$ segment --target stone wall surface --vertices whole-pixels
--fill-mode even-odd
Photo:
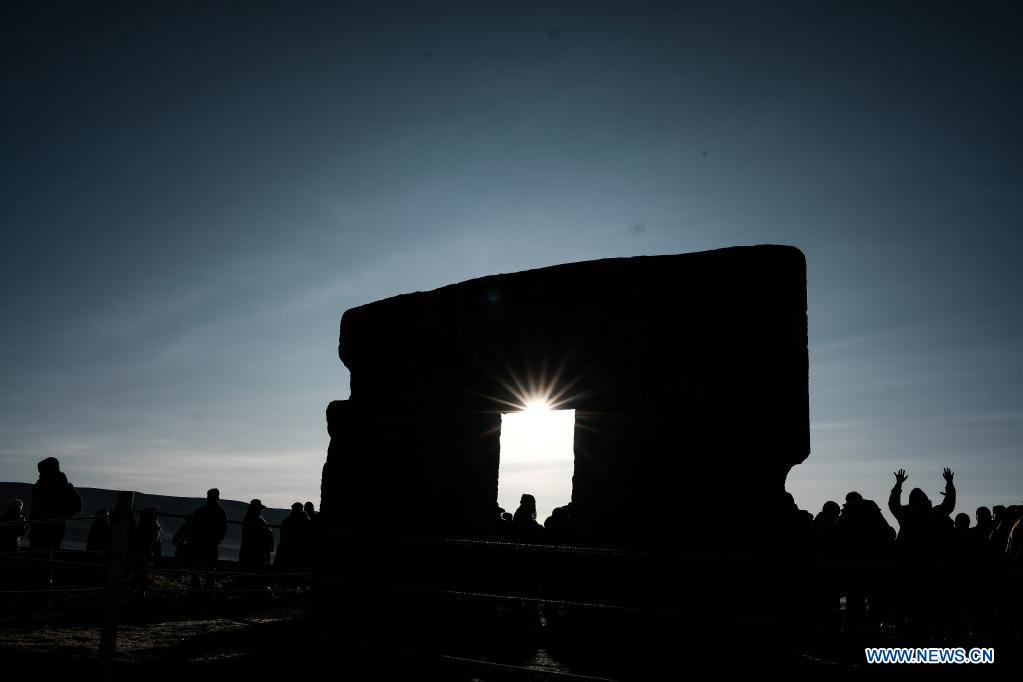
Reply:
[[[527,394],[548,393],[564,408],[576,410],[573,516],[579,543],[634,549],[716,553],[734,551],[735,540],[717,529],[748,525],[748,510],[776,506],[789,469],[809,455],[807,318],[805,259],[797,248],[782,246],[755,246],[679,255],[607,259],[491,276],[366,304],[343,313],[338,354],[351,373],[351,397],[327,408],[331,443],[324,472],[322,505],[327,522],[339,529],[407,536],[484,537],[496,506],[501,412],[513,411]],[[380,575],[381,563],[398,564],[429,554],[410,546],[398,553],[349,544],[342,574]],[[443,556],[433,568],[421,560],[413,576],[390,564],[389,575],[398,582],[447,573]]]

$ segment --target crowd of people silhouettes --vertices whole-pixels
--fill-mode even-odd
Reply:
[[[942,500],[935,505],[921,488],[912,488],[903,505],[903,488],[909,477],[903,469],[896,471],[887,506],[898,527],[889,524],[877,503],[852,490],[842,505],[828,500],[817,515],[799,509],[791,495],[786,493],[775,518],[785,543],[784,553],[814,568],[811,574],[800,578],[802,599],[794,599],[811,616],[825,620],[838,619],[843,599],[848,623],[874,627],[879,625],[973,627],[1019,617],[1023,597],[1017,579],[1006,592],[1002,575],[1014,575],[1023,560],[1023,505],[978,507],[974,525],[964,512],[951,517],[957,503],[953,472],[947,467],[942,473],[945,484]],[[38,463],[39,479],[33,486],[27,517],[21,500],[11,501],[0,521],[0,550],[18,550],[27,534],[29,550],[55,551],[61,549],[68,519],[82,511],[82,500],[54,457]],[[262,515],[266,508],[259,499],[252,499],[242,521],[239,565],[248,569],[310,570],[315,558],[320,516],[311,502],[295,502],[281,525],[277,544],[272,527]],[[192,567],[192,588],[204,589],[203,576],[214,574],[229,522],[217,488],[209,489],[205,503],[188,516],[172,538],[175,560]],[[497,506],[490,535],[497,540],[526,544],[572,545],[572,503],[556,508],[542,525],[538,522],[535,497],[526,493],[513,515]],[[129,553],[147,563],[161,560],[163,532],[156,509],[148,507],[131,516]],[[544,576],[534,558],[521,553],[511,558],[509,590],[521,593],[542,592]],[[110,551],[113,540],[112,514],[103,508],[95,511],[86,546],[87,551]]]
[[[896,470],[887,505],[898,529],[888,523],[877,504],[854,491],[848,493],[842,506],[830,500],[815,517],[798,509],[793,511],[800,537],[805,541],[798,548],[820,568],[809,581],[815,600],[810,610],[823,619],[837,618],[840,599],[843,595],[848,622],[865,626],[926,627],[941,626],[951,630],[970,629],[1020,617],[1018,580],[1003,580],[1023,559],[1023,505],[996,506],[994,514],[983,505],[976,510],[976,524],[971,527],[969,516],[962,512],[951,518],[957,501],[953,472],[947,468],[941,473],[945,483],[942,500],[935,505],[921,488],[913,488],[903,505],[903,487],[909,477],[904,469]]]
[[[9,552],[23,550],[54,552],[62,549],[68,521],[82,511],[82,498],[60,468],[57,458],[49,457],[38,463],[39,478],[31,490],[31,505],[26,515],[24,502],[20,499],[11,500],[0,520],[0,550]],[[280,542],[275,544],[273,528],[261,514],[266,508],[259,499],[252,499],[243,520],[238,564],[249,569],[274,568],[293,571],[305,571],[311,567],[315,548],[314,530],[320,516],[312,502],[292,504],[292,513],[280,525]],[[206,587],[219,562],[221,544],[226,537],[229,522],[217,488],[211,488],[207,493],[205,503],[188,515],[172,537],[175,561],[192,568],[192,587],[197,590]],[[150,565],[163,559],[163,530],[158,509],[152,507],[133,511],[129,518],[130,527],[126,550],[135,565]],[[87,537],[85,550],[89,552],[111,552],[114,542],[114,516],[108,509],[100,508],[93,511]],[[137,584],[144,589],[146,582],[146,570],[133,572]]]

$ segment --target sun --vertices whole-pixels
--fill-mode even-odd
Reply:
[[[524,407],[524,411],[530,413],[539,413],[550,412],[552,408],[551,404],[542,398],[535,398],[526,401]]]

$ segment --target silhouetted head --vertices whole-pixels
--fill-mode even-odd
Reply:
[[[916,510],[928,510],[932,508],[932,503],[925,493],[919,488],[914,488],[909,495],[909,506]]]
[[[258,514],[259,513],[266,508],[263,504],[260,499],[254,498],[249,502],[248,510]]]
[[[840,507],[836,501],[827,501],[823,506],[821,513],[828,518],[837,518],[840,512]]]
[[[992,518],[990,509],[985,506],[977,507],[976,516],[977,526],[990,524]]]
[[[292,512],[304,512],[304,504],[300,502],[296,502],[291,505]]]
[[[970,518],[968,514],[964,513],[958,513],[955,517],[954,527],[958,531],[964,531],[968,529],[970,525]]]
[[[510,512],[504,512],[501,514],[501,518],[506,521],[510,523],[513,521],[513,514]]]
[[[36,464],[41,478],[54,476],[60,473],[59,462],[56,457],[48,457]]]
[[[523,494],[520,499],[520,504],[519,509],[515,512],[515,517],[518,518],[520,514],[527,514],[529,518],[536,519],[536,502],[534,496],[530,494]]]
[[[845,507],[853,507],[859,504],[863,499],[862,495],[855,491],[852,491],[846,494],[845,501]]]
[[[207,491],[207,504],[219,504],[220,493],[219,489],[215,488],[212,488]]]
[[[13,499],[7,508],[7,513],[16,515],[21,513],[23,509],[24,505],[22,500],[18,499]]]
[[[311,501],[307,501],[304,506],[304,510],[311,518],[315,512],[315,506]]]

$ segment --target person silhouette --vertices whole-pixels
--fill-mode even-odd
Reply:
[[[951,562],[965,570],[975,557],[972,541],[973,537],[970,533],[970,517],[967,513],[961,512],[955,515],[953,530],[949,533],[947,554]]]
[[[993,519],[991,532],[989,538],[995,552],[1000,556],[1004,555],[1007,545],[1008,537],[1015,520],[1010,508],[1003,505],[996,505],[993,509]]]
[[[192,515],[188,514],[179,528],[173,535],[171,542],[175,549],[174,556],[175,560],[180,563],[191,566],[193,562],[191,557],[192,553],[192,536],[193,522]]]
[[[312,527],[316,525],[319,519],[319,512],[316,511],[314,503],[310,501],[306,501],[304,505],[304,510],[311,523]]]
[[[266,508],[259,499],[252,499],[243,520],[241,543],[239,554],[239,565],[248,568],[263,568],[270,564],[270,556],[274,549],[274,537],[272,529],[262,516],[262,511]]]
[[[132,538],[132,552],[136,557],[144,562],[148,562],[162,557],[162,550],[161,543],[163,535],[163,531],[159,521],[159,511],[155,508],[148,508],[140,511],[138,524]]]
[[[983,551],[977,549],[989,543],[989,539],[992,528],[992,514],[990,509],[985,506],[977,507],[975,514],[976,523],[969,531],[975,551]]]
[[[87,538],[86,551],[100,551],[105,552],[111,549],[113,531],[109,512],[105,509],[98,509],[95,513],[96,518],[92,522]]]
[[[900,546],[902,558],[909,561],[928,561],[936,558],[940,548],[941,535],[949,521],[949,514],[954,510],[956,499],[956,492],[953,482],[954,473],[948,468],[944,468],[943,477],[946,483],[945,490],[942,494],[945,499],[935,507],[925,493],[919,488],[914,488],[909,495],[909,503],[905,507],[901,503],[902,484],[909,478],[904,469],[895,472],[896,482],[891,491],[889,498],[889,509],[900,525],[896,543]]]
[[[148,588],[150,571],[154,563],[162,557],[162,548],[161,544],[163,532],[159,520],[158,510],[154,508],[148,508],[139,511],[139,521],[131,531],[130,544],[130,550],[132,557],[132,563],[137,566],[132,574],[132,583],[145,595]]]
[[[550,516],[544,521],[543,528],[544,528],[543,535],[546,542],[555,545],[565,544],[567,540],[570,511],[569,506],[563,507],[555,507],[552,511]]]
[[[0,551],[17,551],[20,547],[20,539],[29,530],[23,511],[23,501],[15,498],[8,506],[4,514],[0,518]]]
[[[226,512],[220,504],[220,490],[212,487],[207,493],[206,503],[194,511],[187,522],[189,526],[188,543],[188,556],[195,569],[192,574],[192,584],[194,589],[201,589],[203,585],[200,575],[200,570],[215,571],[219,556],[220,544],[226,535],[227,529]]]
[[[834,559],[836,531],[841,509],[836,501],[827,501],[814,519],[811,526],[813,555],[819,560],[830,561]]]
[[[1016,520],[1012,525],[1007,540],[1005,552],[1006,556],[1015,563],[1023,558],[1023,516],[1017,511],[1016,516]]]
[[[953,481],[954,473],[947,467],[942,473],[945,483],[944,500],[935,507],[921,488],[914,488],[909,495],[909,503],[903,507],[901,503],[902,486],[909,477],[903,468],[893,473],[896,481],[889,495],[888,508],[899,524],[896,547],[900,561],[909,566],[903,580],[902,594],[908,619],[926,625],[939,615],[938,610],[939,606],[933,602],[932,595],[938,593],[937,578],[932,570],[920,566],[931,565],[947,559],[949,529],[952,525],[948,515],[955,509],[956,493]],[[946,599],[939,607],[945,608],[950,605]]]
[[[281,522],[280,539],[274,565],[278,570],[299,570],[306,567],[309,553],[308,549],[309,539],[310,521],[301,502],[294,502],[291,507],[291,513]]]
[[[519,542],[528,543],[538,543],[543,534],[543,528],[536,520],[537,514],[535,497],[530,494],[523,494],[520,499],[520,504],[513,517],[512,528],[513,537]]]
[[[511,520],[505,518],[505,510],[499,506],[495,506],[495,515],[492,519],[490,526],[491,535],[498,539],[507,539],[511,534]]]
[[[976,523],[967,530],[968,562],[971,570],[967,592],[969,615],[971,627],[977,631],[988,631],[995,618],[998,590],[993,581],[989,579],[989,571],[996,566],[1000,559],[990,538],[993,529],[992,512],[987,506],[981,506],[976,509],[975,515]]]
[[[540,593],[540,567],[538,557],[535,553],[517,551],[510,554],[507,566],[507,580],[511,592],[526,595],[534,595]],[[530,494],[522,494],[519,506],[514,514],[512,524],[512,537],[517,543],[532,544],[539,543],[543,536],[543,528],[536,520],[537,513],[535,497]],[[521,631],[525,633],[541,621],[543,610],[541,604],[524,602],[519,605],[518,617],[523,619]]]
[[[876,621],[884,616],[881,608],[874,609],[882,592],[880,572],[877,567],[885,559],[889,527],[874,500],[865,500],[859,492],[851,491],[846,496],[846,501],[836,525],[835,547],[837,558],[842,562],[841,581],[846,593],[846,613],[851,624],[862,624],[867,618],[866,606],[869,601],[872,605],[871,620]]]
[[[66,530],[66,519],[81,511],[82,507],[81,497],[69,482],[66,475],[60,471],[59,462],[55,457],[48,457],[38,463],[39,479],[33,486],[31,494],[32,504],[29,514],[31,529],[29,538],[30,546],[33,550],[55,551],[60,549]]]
[[[830,621],[838,616],[839,596],[835,573],[832,563],[835,559],[837,527],[841,509],[836,501],[827,501],[811,523],[811,555],[815,562],[815,567],[810,578],[810,586],[813,614],[817,618]]]

